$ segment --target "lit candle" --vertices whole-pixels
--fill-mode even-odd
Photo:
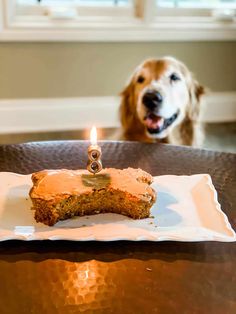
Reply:
[[[92,173],[95,174],[101,171],[102,169],[101,155],[102,155],[101,151],[101,147],[97,145],[97,134],[96,127],[94,127],[91,129],[90,136],[90,140],[91,144],[88,148],[88,157],[87,170]]]

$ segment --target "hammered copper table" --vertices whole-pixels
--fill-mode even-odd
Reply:
[[[105,243],[99,242],[43,241],[26,242],[21,241],[9,241],[0,243],[0,313],[121,313],[202,313],[236,313],[236,243],[201,242],[197,243],[163,242],[131,242],[125,241]],[[209,173],[217,190],[220,203],[234,229],[236,228],[236,155],[167,145],[113,142],[102,142],[103,164],[109,167],[140,167],[155,175]],[[9,171],[27,174],[45,168],[80,168],[86,166],[86,150],[89,143],[77,141],[67,142],[46,142],[4,146],[0,146],[0,171]]]

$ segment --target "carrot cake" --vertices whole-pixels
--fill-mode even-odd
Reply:
[[[150,185],[153,180],[151,175],[140,169],[127,168],[123,170],[111,168],[107,168],[102,170],[99,174],[94,175],[85,170],[45,170],[32,174],[33,187],[31,189],[29,194],[33,204],[32,208],[35,212],[35,218],[37,222],[41,222],[47,225],[52,226],[60,220],[64,220],[76,216],[91,215],[101,213],[115,213],[125,215],[135,219],[140,219],[149,217],[151,207],[155,201],[156,196],[155,192]]]

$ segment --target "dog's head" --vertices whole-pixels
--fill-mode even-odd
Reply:
[[[185,65],[179,61],[171,57],[166,57],[161,59],[151,59],[138,66],[131,78],[129,83],[122,93],[121,116],[121,121],[123,126],[128,133],[135,132],[137,128],[144,131],[147,137],[161,139],[167,137],[175,126],[181,123],[187,118],[193,120],[197,118],[199,111],[199,100],[204,91],[203,87],[199,85]]]

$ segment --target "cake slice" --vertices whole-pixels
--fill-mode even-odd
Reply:
[[[84,170],[45,170],[32,174],[32,178],[33,186],[29,194],[33,204],[32,209],[35,210],[35,221],[51,226],[60,220],[64,220],[76,216],[91,215],[101,213],[115,213],[125,215],[135,219],[139,219],[149,217],[151,207],[155,201],[156,196],[155,191],[151,188],[152,176],[143,170],[129,168],[122,170],[112,168],[103,169],[99,174],[94,175]]]

